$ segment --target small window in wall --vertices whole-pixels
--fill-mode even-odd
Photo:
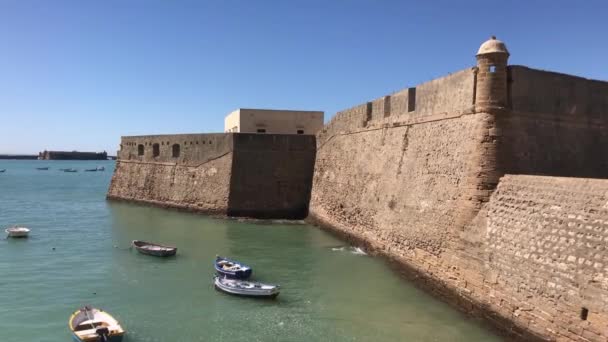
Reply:
[[[138,154],[139,156],[143,156],[144,154],[144,146],[143,144],[139,144],[138,147]]]
[[[489,68],[489,72],[491,73],[495,73],[496,71],[496,66],[494,65],[490,65]]]
[[[173,144],[172,147],[172,157],[174,158],[178,158],[180,155],[180,145],[178,144]]]
[[[160,147],[158,143],[154,143],[152,147],[153,147],[153,157],[158,157],[160,154]]]
[[[408,88],[408,109],[407,107],[408,112],[412,112],[415,111],[416,103],[416,88],[414,87],[412,88]]]
[[[588,314],[588,309],[584,307],[581,310],[581,312],[580,316],[581,320],[587,320]]]
[[[304,134],[304,130],[297,130],[297,134]]]
[[[257,129],[257,133],[266,133],[266,129]]]

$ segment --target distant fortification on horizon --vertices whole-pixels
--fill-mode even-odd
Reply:
[[[605,341],[608,337],[608,188],[608,83],[508,64],[509,52],[504,43],[493,37],[480,46],[473,67],[362,104],[340,112],[315,136],[241,133],[123,137],[116,167],[107,198],[142,202],[232,216],[301,218],[308,214],[308,220],[339,233],[399,262],[425,289],[473,315],[479,316],[515,338],[528,340]]]
[[[40,160],[107,160],[108,156],[106,152],[91,152],[69,151],[48,151],[46,150],[39,153],[38,158]]]

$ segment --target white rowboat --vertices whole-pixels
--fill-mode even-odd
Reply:
[[[114,342],[118,342],[122,341],[125,331],[116,319],[106,312],[100,309],[85,306],[84,308],[78,310],[71,315],[68,325],[73,336],[73,340],[80,342],[96,342],[101,341]]]
[[[217,289],[230,294],[243,296],[263,298],[274,298],[279,295],[280,289],[279,285],[268,284],[225,278],[216,275],[214,279],[214,284]]]
[[[24,238],[28,237],[30,230],[30,229],[23,227],[13,227],[5,229],[6,234],[7,232],[7,237],[18,238]]]

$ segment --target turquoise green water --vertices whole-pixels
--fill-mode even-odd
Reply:
[[[496,337],[444,304],[423,293],[393,273],[381,259],[357,254],[342,242],[325,232],[305,224],[257,223],[215,219],[198,215],[129,204],[106,202],[105,195],[112,174],[113,162],[0,161],[0,169],[7,168],[6,173],[0,173],[0,228],[20,223],[33,229],[28,240],[0,240],[0,341],[69,341],[67,319],[74,310],[86,304],[103,308],[119,319],[128,332],[125,341],[381,341],[498,341]],[[231,256],[253,265],[255,279],[282,284],[282,292],[275,302],[228,296],[212,288],[212,260],[216,254]],[[141,255],[127,248],[132,239],[150,240],[179,246],[176,258],[162,259]],[[104,164],[106,172],[86,173],[82,170]],[[58,168],[78,167],[79,173],[62,173]],[[39,166],[51,166],[50,171],[36,171]]]

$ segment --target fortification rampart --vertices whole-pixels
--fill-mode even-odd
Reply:
[[[163,206],[179,208],[221,215],[258,217],[263,218],[302,218],[307,216],[315,154],[315,137],[298,135],[268,135],[226,133],[222,134],[189,134],[123,137],[115,171],[108,193],[108,198],[147,203]]]
[[[575,177],[608,178],[608,159],[600,156],[605,156],[608,143],[608,82],[595,81],[573,76],[538,70],[512,65],[509,69],[510,75],[510,101],[512,108],[508,114],[497,116],[497,133],[501,140],[499,157],[499,164],[503,173],[546,175]]]
[[[438,79],[427,82],[415,87],[407,88],[337,113],[317,136],[319,144],[323,144],[326,139],[337,134],[352,132],[386,126],[396,126],[428,121],[433,121],[450,117],[473,113],[475,97],[474,89],[475,79],[475,68],[469,68]]]
[[[608,238],[608,180],[510,175],[503,178],[488,205],[487,212],[486,253],[484,269],[487,276],[491,275],[491,281],[486,281],[479,289],[486,288],[490,291],[482,291],[483,297],[505,316],[510,316],[533,331],[559,338],[575,340],[605,341],[608,331],[608,257],[606,242]]]
[[[600,341],[608,340],[608,253],[604,247],[608,237],[608,180],[565,177],[608,178],[608,129],[608,83],[517,66],[508,66],[509,53],[504,44],[492,37],[478,49],[477,66],[370,101],[338,113],[316,137],[296,135],[224,134],[124,137],[108,197],[239,216],[300,218],[309,210],[310,220],[359,242],[399,262],[430,291],[470,313],[480,316],[517,338],[527,340]]]
[[[309,219],[367,245],[371,249],[395,259],[416,275],[426,288],[467,311],[484,317],[520,339],[579,340],[604,341],[608,336],[605,324],[608,300],[592,267],[577,267],[575,263],[563,263],[569,256],[592,255],[603,260],[605,253],[599,245],[607,221],[605,181],[546,177],[505,175],[511,173],[525,173],[536,175],[608,178],[605,154],[608,144],[606,137],[606,83],[525,68],[507,66],[508,52],[502,43],[492,40],[480,49],[477,66],[367,103],[339,113],[319,135]],[[546,263],[543,276],[533,274],[540,264],[521,265],[538,245],[531,245],[543,240],[542,259]],[[549,212],[539,210],[539,206],[560,206],[578,222],[546,220]],[[572,226],[594,221],[589,225],[594,234],[587,242],[587,234]],[[574,245],[566,248],[559,233],[561,228]],[[564,293],[550,292],[548,287],[561,282]],[[596,294],[594,306],[587,304],[591,293]],[[512,193],[503,197],[502,189]]]

